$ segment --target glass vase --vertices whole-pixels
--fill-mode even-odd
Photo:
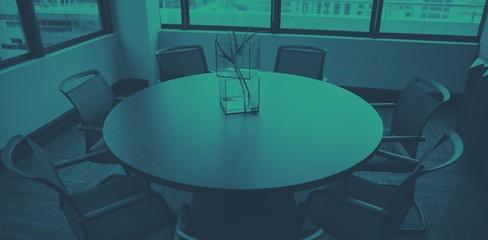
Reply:
[[[258,75],[260,51],[260,40],[258,36],[252,33],[239,33],[231,32],[217,37],[215,41],[216,75],[219,79],[220,83],[220,103],[223,109],[226,114],[249,112],[259,112],[260,79]]]
[[[255,73],[252,78],[248,79],[243,79],[228,77],[219,77],[220,95],[220,104],[223,110],[227,114],[241,113],[252,112],[259,112],[260,90],[260,77]]]

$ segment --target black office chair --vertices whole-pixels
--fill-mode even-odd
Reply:
[[[323,229],[311,229],[289,228],[249,228],[245,227],[241,228],[192,228],[188,226],[189,210],[189,205],[183,204],[178,212],[177,218],[175,240],[203,240],[226,239],[230,240],[237,239],[243,240],[247,239],[260,240],[278,239],[283,240],[310,240],[317,239],[323,235]]]
[[[421,77],[417,77],[407,85],[400,95],[396,103],[372,103],[372,107],[381,108],[387,107],[393,108],[393,112],[390,129],[385,129],[381,145],[375,156],[357,170],[366,171],[406,172],[412,171],[418,163],[411,158],[416,158],[419,142],[424,141],[425,137],[422,134],[424,127],[435,111],[444,103],[450,99],[450,93],[444,86],[432,80]],[[395,154],[410,157],[411,161],[391,161],[390,156]]]
[[[111,175],[97,186],[91,189],[74,193],[67,192],[56,170],[70,165],[74,162],[62,162],[54,164],[49,160],[45,152],[34,142],[28,138],[17,135],[10,139],[2,152],[2,161],[5,167],[19,175],[39,182],[56,191],[59,195],[60,208],[63,212],[75,236],[79,239],[125,239],[130,240],[143,238],[166,228],[168,236],[172,238],[176,215],[167,204],[164,198],[152,190],[147,182],[139,177],[133,176]],[[16,166],[13,160],[12,154],[15,148],[24,138],[32,150],[38,166],[34,169],[21,169]]]
[[[323,49],[315,47],[295,45],[285,45],[278,48],[275,64],[274,72],[293,74],[316,79],[320,80],[324,80],[324,73],[323,75],[325,58],[327,52]]]
[[[111,111],[118,101],[124,100],[115,96],[112,90],[100,72],[96,70],[89,70],[74,75],[67,78],[61,82],[59,89],[70,101],[77,111],[81,119],[81,123],[77,129],[83,131],[85,138],[86,158],[89,158],[93,155],[97,157],[91,157],[91,161],[99,163],[116,164],[120,164],[120,160],[110,153],[103,139],[103,124],[107,115]],[[129,173],[129,171],[124,167],[124,172]]]
[[[100,72],[96,70],[90,70],[88,71],[82,72],[69,77],[62,81],[59,87],[59,89],[71,102],[81,117],[81,124],[78,128],[83,131],[85,135],[86,153],[91,153],[106,148],[102,136],[103,124],[107,115],[116,104],[117,100],[112,90]]]
[[[184,45],[186,46],[169,47],[171,48],[160,49],[155,52],[156,57],[159,65],[161,81],[162,82],[176,78],[192,75],[205,73],[209,73],[205,56],[203,49],[200,45]]]
[[[352,175],[326,186],[322,189],[313,191],[307,199],[306,204],[302,204],[302,208],[305,213],[316,226],[323,228],[325,232],[339,239],[390,239],[399,230],[409,231],[413,230],[420,231],[425,229],[425,220],[419,205],[414,198],[416,182],[417,178],[423,175],[443,168],[452,164],[459,159],[463,152],[463,144],[458,134],[454,132],[446,132],[434,143],[417,163],[415,168],[400,185],[383,185],[372,182],[357,176]],[[425,167],[426,161],[438,163],[439,157],[430,154],[437,148],[448,141],[452,143],[454,150],[446,160],[433,167]],[[419,212],[422,226],[415,229],[399,229],[410,208],[415,206]]]

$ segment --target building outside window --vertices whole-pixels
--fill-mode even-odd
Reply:
[[[16,2],[15,0],[2,0],[0,3],[0,61],[8,59],[28,53],[28,49],[22,27],[19,13]]]
[[[48,47],[82,36],[102,30],[99,9],[97,0],[35,0],[34,5],[39,29],[44,47]]]
[[[351,1],[335,0],[302,0],[298,1],[290,0],[282,0],[281,19],[281,29],[296,29],[319,30],[346,31],[354,31],[365,32],[369,31],[372,7],[372,0],[355,0]]]
[[[182,22],[181,15],[181,11],[180,0],[160,0],[160,19],[161,23],[170,24],[181,24]]]
[[[476,36],[480,25],[486,0],[402,0],[384,0],[382,19],[380,32],[391,33],[431,34],[455,35],[468,36]]]
[[[389,34],[440,35],[476,37],[479,31],[486,0],[383,0],[382,11],[376,17],[381,17],[380,27],[370,26],[374,21],[370,18],[375,17],[374,0],[281,0],[280,26],[278,30],[309,30],[354,32],[367,33],[373,31]],[[223,27],[246,26],[269,28],[271,24],[271,0],[189,0],[189,25],[218,26]],[[178,0],[161,0],[161,24],[181,23],[181,7]],[[173,18],[168,17],[173,14]]]

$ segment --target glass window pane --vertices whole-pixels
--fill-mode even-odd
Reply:
[[[270,27],[271,9],[271,0],[189,0],[190,16],[190,24],[195,25],[234,26],[245,27],[261,27],[268,28]]]
[[[28,49],[25,38],[21,23],[20,16],[18,10],[17,5],[15,0],[2,0],[0,3],[0,60],[4,60],[27,53]]]
[[[281,10],[281,28],[286,29],[328,30],[345,31],[368,32],[370,27],[370,21],[371,17],[373,0],[354,0],[350,1],[338,0],[296,1],[292,0],[283,0]]]
[[[160,18],[161,24],[182,24],[181,13],[180,0],[160,0]]]
[[[391,33],[428,34],[456,35],[461,36],[476,36],[478,31],[484,8],[485,0],[412,0],[408,1],[390,0],[385,0],[384,2],[380,32]]]
[[[34,6],[37,18],[39,28],[44,47],[47,47],[102,30],[100,15],[97,0],[34,0]]]

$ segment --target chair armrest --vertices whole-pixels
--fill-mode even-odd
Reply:
[[[375,108],[391,108],[396,106],[396,103],[370,103],[371,106]]]
[[[54,163],[55,168],[58,169],[66,167],[80,163],[86,161],[88,161],[94,158],[100,157],[107,154],[108,152],[108,150],[107,149],[103,149],[97,151],[86,154],[82,156],[77,157],[68,159],[58,162]]]
[[[120,103],[122,101],[126,99],[126,97],[115,97],[115,99],[116,103]]]
[[[136,195],[131,196],[126,198],[110,204],[86,213],[78,219],[78,221],[83,222],[87,222],[103,216],[107,214],[111,213],[117,210],[135,203],[148,198],[149,197],[150,197],[149,193],[145,192],[143,192]]]
[[[324,233],[323,229],[319,228],[321,229],[317,229],[312,235],[305,237],[307,238],[300,239],[303,240],[312,240],[319,239],[319,237],[321,237]]]
[[[316,190],[311,193],[309,199],[313,199],[316,195],[328,197],[329,198],[346,204],[361,210],[377,215],[383,217],[388,216],[388,212],[387,212],[382,208],[373,204],[354,198],[341,195],[331,191],[324,189],[320,190]],[[307,205],[310,205],[310,202],[307,202]]]
[[[176,240],[199,240],[187,234],[183,231],[177,228],[176,230],[175,239]]]
[[[395,136],[383,136],[381,141],[384,142],[405,142],[412,141],[416,142],[425,141],[425,136],[397,136],[393,135]]]
[[[378,150],[376,153],[376,155],[389,159],[405,163],[415,165],[419,162],[419,160],[406,156],[405,156],[391,152],[386,151],[382,150]]]
[[[102,133],[103,132],[103,128],[100,127],[90,126],[80,124],[78,127],[79,130],[91,132],[98,132]]]

